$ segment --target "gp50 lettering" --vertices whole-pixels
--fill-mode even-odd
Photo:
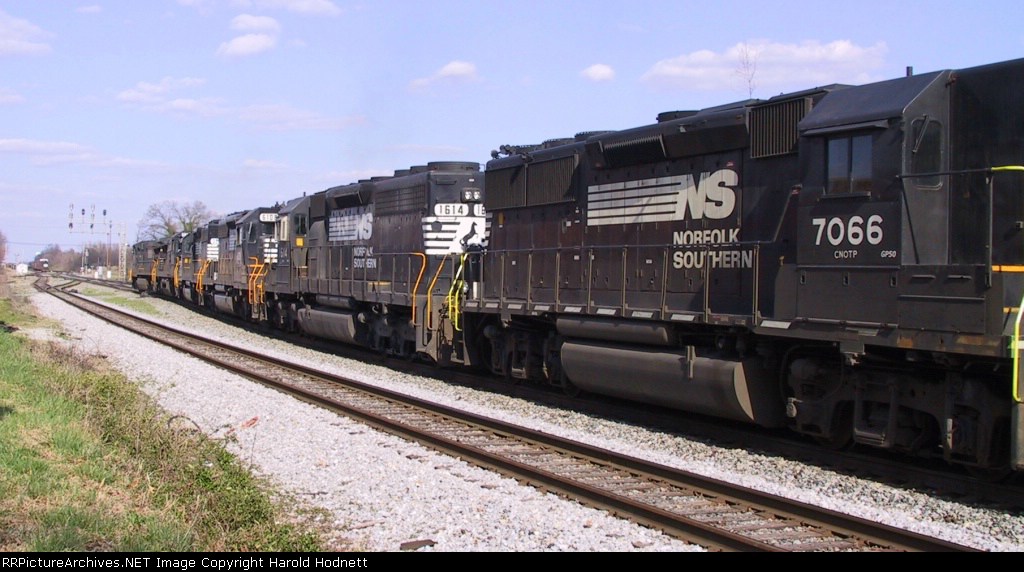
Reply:
[[[815,246],[822,245],[823,239],[833,246],[847,245],[856,246],[866,243],[872,245],[879,245],[883,240],[883,217],[877,214],[868,216],[866,220],[858,214],[850,217],[813,218],[811,222],[816,230]]]

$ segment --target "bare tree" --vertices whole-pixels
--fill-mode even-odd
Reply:
[[[202,201],[194,201],[190,203],[179,203],[175,201],[164,201],[150,206],[138,226],[140,240],[159,240],[173,235],[180,232],[189,232],[206,223],[215,217],[214,213],[208,209]]]
[[[748,98],[753,98],[753,94],[756,86],[755,78],[757,69],[758,52],[747,43],[743,43],[740,47],[739,56],[739,64],[736,73],[746,84],[748,91]]]
[[[5,260],[7,249],[7,238],[1,230],[0,233],[0,264]]]

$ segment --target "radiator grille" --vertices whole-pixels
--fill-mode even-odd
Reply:
[[[486,210],[526,206],[526,169],[525,164],[513,167],[487,171],[485,175],[485,195],[484,202]]]
[[[499,209],[550,204],[575,200],[579,180],[578,169],[579,159],[577,154],[558,159],[526,164],[508,168],[488,171],[485,176],[485,207],[488,211]]]
[[[798,129],[798,123],[805,117],[812,107],[812,101],[809,97],[752,108],[750,117],[751,149],[751,158],[764,158],[795,153],[799,138]]]
[[[575,199],[575,190],[577,186],[578,158],[575,154],[564,158],[540,163],[530,164],[528,168],[529,187],[527,198],[527,204],[531,206],[569,201]]]
[[[667,157],[662,135],[652,135],[654,136],[639,137],[622,141],[605,143],[603,149],[606,167],[615,168],[661,161]]]
[[[378,190],[374,195],[375,210],[377,216],[381,216],[419,211],[426,208],[426,194],[424,185],[419,185],[400,189]]]

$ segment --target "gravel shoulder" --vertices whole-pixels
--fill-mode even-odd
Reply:
[[[141,386],[172,414],[185,416],[208,434],[223,439],[233,453],[292,496],[323,511],[339,545],[370,551],[400,551],[405,543],[421,541],[420,551],[695,551],[700,549],[649,529],[547,493],[335,415],[213,367],[88,316],[47,295],[34,293],[30,298],[40,314],[62,324],[64,336],[47,329],[29,331],[31,336],[60,340],[89,353],[101,355]],[[165,320],[185,330],[201,331],[218,338],[416,396],[426,398],[753,488],[986,550],[1024,551],[1024,516],[954,502],[773,457],[705,444],[666,434],[417,377],[313,351],[239,330],[160,299],[147,298]]]

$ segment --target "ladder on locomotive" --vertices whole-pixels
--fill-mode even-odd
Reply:
[[[200,267],[196,275],[196,290],[201,293],[203,289],[205,273],[211,263],[211,261],[207,259],[203,259],[200,264]]]
[[[459,265],[452,280],[446,299],[446,303],[448,316],[453,328],[457,332],[461,332],[461,305],[464,295],[465,275],[464,271],[468,254],[462,254],[460,258]]]
[[[260,263],[257,257],[251,257],[253,263],[248,266],[249,270],[247,285],[248,283],[248,302],[251,309],[251,314],[253,318],[262,319],[266,319],[265,288],[265,278],[269,270],[269,264],[265,262]]]
[[[172,279],[173,287],[176,292],[180,285],[181,281],[180,274],[180,270],[182,265],[182,261],[180,257],[175,259],[175,263],[172,274]]]
[[[150,274],[150,284],[149,289],[155,291],[156,289],[156,285],[158,270],[161,260],[159,257],[154,257],[151,267]]]

